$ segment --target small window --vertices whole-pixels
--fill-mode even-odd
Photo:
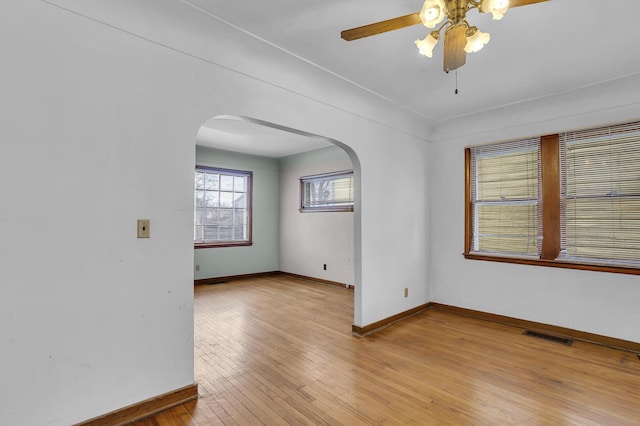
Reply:
[[[194,216],[194,244],[196,248],[219,247],[246,245],[251,245],[251,224],[252,172],[201,166],[196,166],[195,177]]]
[[[326,212],[353,211],[354,199],[353,171],[342,171],[333,173],[303,177],[300,179],[301,191],[301,199],[300,212]]]

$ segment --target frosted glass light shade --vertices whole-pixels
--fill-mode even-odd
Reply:
[[[467,42],[464,49],[466,53],[474,53],[480,50],[489,42],[490,38],[490,33],[484,33],[478,30],[477,27],[470,27],[466,34],[467,36]]]
[[[484,13],[492,13],[492,20],[498,20],[502,19],[504,15],[507,11],[509,7],[509,0],[483,0],[480,6],[480,11]]]
[[[430,58],[433,56],[433,50],[439,39],[439,35],[436,31],[431,33],[425,39],[421,40],[415,40],[415,43],[419,50],[420,54]],[[435,36],[434,35],[435,32]]]
[[[434,28],[438,24],[443,21],[446,15],[446,6],[444,0],[425,0],[423,7],[419,14],[421,20],[424,26],[428,28]]]

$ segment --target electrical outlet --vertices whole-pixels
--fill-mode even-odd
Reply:
[[[408,288],[404,288],[404,297],[407,298],[408,296]]]
[[[327,268],[327,264],[323,264],[323,270],[325,270],[326,272]]]
[[[150,219],[138,219],[137,224],[137,237],[140,238],[150,238]]]
[[[197,264],[195,266],[195,271],[198,272],[200,271],[200,266],[201,265]]]

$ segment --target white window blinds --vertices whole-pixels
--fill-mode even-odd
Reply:
[[[640,122],[560,134],[561,152],[561,198],[562,230],[561,241],[564,258],[610,263],[640,263]]]
[[[354,193],[353,172],[350,171],[332,173],[303,177],[300,179],[301,185],[301,202],[300,211],[353,211]]]
[[[471,166],[470,171],[471,185],[471,227],[472,239],[471,250],[476,252],[534,256],[539,254],[541,237],[540,166],[540,138],[528,139],[471,148]]]

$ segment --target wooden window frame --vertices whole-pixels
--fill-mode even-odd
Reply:
[[[194,241],[194,249],[218,248],[229,247],[241,247],[252,246],[253,242],[252,237],[253,197],[253,172],[241,170],[199,165],[196,165],[195,170],[215,171],[222,174],[233,175],[244,175],[247,179],[247,186],[246,190],[247,196],[247,240],[241,240],[235,241],[231,240],[208,242],[198,242]]]
[[[562,268],[626,274],[635,275],[640,275],[640,267],[608,265],[603,265],[586,261],[566,260],[558,259],[561,248],[560,179],[560,165],[559,134],[541,136],[542,210],[542,218],[543,238],[540,258],[523,257],[480,253],[472,252],[472,215],[471,168],[472,157],[470,148],[465,148],[465,227],[464,254],[465,259]]]

